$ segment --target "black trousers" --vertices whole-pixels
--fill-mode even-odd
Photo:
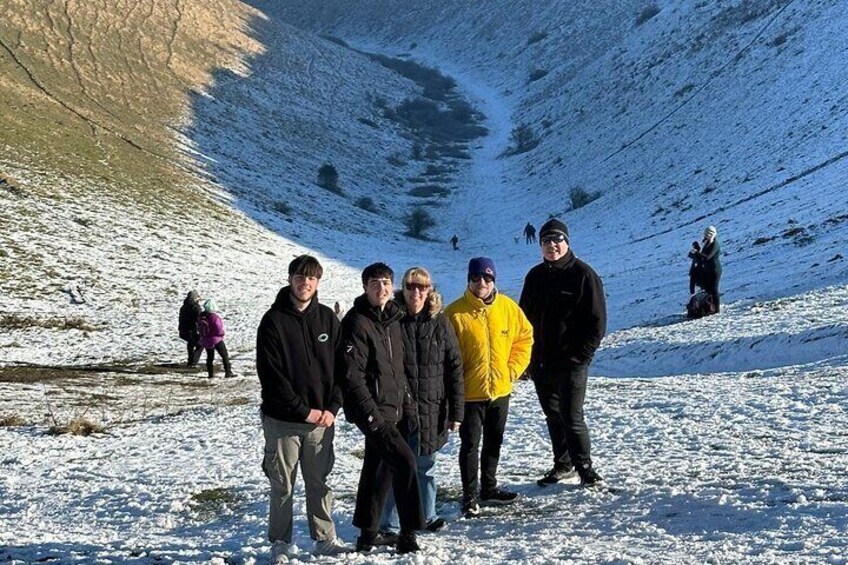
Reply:
[[[366,435],[364,459],[359,482],[353,522],[354,526],[364,531],[377,532],[389,488],[392,488],[399,519],[401,531],[411,531],[424,529],[425,525],[418,482],[416,457],[394,424],[387,424],[384,428]]]
[[[207,356],[206,361],[207,372],[210,379],[214,376],[214,359],[216,350],[220,354],[226,375],[230,375],[232,371],[227,349],[223,340],[216,345],[214,349],[206,349]]]
[[[464,499],[477,498],[481,490],[484,492],[494,490],[497,485],[496,474],[509,408],[510,395],[489,401],[473,402],[465,402],[464,418],[460,430],[461,444],[459,458]],[[482,458],[480,452],[481,435],[482,437]],[[478,480],[478,468],[480,477]]]
[[[591,467],[590,444],[589,432],[585,421],[583,408],[588,378],[588,365],[580,365],[552,369],[542,368],[534,369],[533,376],[538,398],[545,415],[553,450],[554,466],[560,468],[575,467],[579,470]]]
[[[188,355],[187,360],[187,365],[190,367],[195,367],[198,363],[201,355],[203,351],[203,347],[199,343],[199,341],[195,340],[188,340],[187,343],[187,351]]]
[[[717,273],[704,273],[702,282],[704,290],[712,296],[714,303],[716,312],[720,312],[720,303],[719,284],[721,276],[721,272]]]

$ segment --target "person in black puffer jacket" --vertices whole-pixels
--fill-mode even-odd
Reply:
[[[406,441],[416,424],[415,407],[404,372],[404,349],[400,321],[404,312],[393,300],[393,270],[383,263],[375,263],[363,269],[362,280],[365,293],[357,298],[342,322],[343,356],[347,367],[343,381],[344,411],[347,418],[359,427],[365,435],[365,450],[352,525],[362,530],[357,542],[357,551],[368,551],[378,545],[397,545],[398,554],[419,551],[415,532],[425,526],[416,470],[416,458]],[[397,505],[401,530],[398,537],[382,535],[378,532],[380,518],[390,487],[393,492]]]
[[[436,514],[436,486],[434,472],[437,452],[446,444],[449,431],[457,432],[463,419],[464,405],[464,384],[461,353],[454,330],[442,311],[442,297],[434,288],[429,272],[422,267],[412,267],[402,277],[402,290],[396,293],[395,300],[406,312],[400,322],[404,345],[404,366],[412,397],[416,401],[418,417],[417,432],[407,438],[410,448],[417,454],[417,471],[427,531],[439,531],[447,522]],[[393,498],[389,496],[381,520],[381,531],[393,531],[399,529]]]
[[[179,318],[178,329],[180,338],[187,342],[187,367],[196,367],[203,350],[203,348],[200,344],[200,338],[197,328],[197,322],[202,312],[202,308],[200,304],[200,296],[197,291],[192,290],[187,295],[179,312]]]

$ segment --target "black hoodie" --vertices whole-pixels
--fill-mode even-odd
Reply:
[[[389,301],[382,310],[371,305],[365,295],[361,295],[354,302],[353,306],[342,321],[343,345],[346,369],[343,385],[346,417],[366,433],[375,431],[386,424],[396,424],[404,417],[415,419],[413,402],[408,390],[408,385],[404,372],[404,346],[399,322],[404,313],[394,301]]]
[[[534,328],[534,338],[531,367],[547,366],[553,368],[589,364],[606,331],[606,310],[604,290],[600,279],[593,269],[574,255],[570,248],[567,253],[556,262],[544,261],[528,271],[519,303]]]
[[[261,320],[257,335],[257,371],[262,389],[262,413],[272,418],[292,422],[304,422],[311,409],[331,411],[335,416],[341,406],[342,400],[338,377],[342,372],[336,363],[340,341],[340,326],[337,318],[330,308],[318,303],[317,292],[304,312],[297,310],[290,299],[290,287],[286,286],[280,290],[273,305]]]

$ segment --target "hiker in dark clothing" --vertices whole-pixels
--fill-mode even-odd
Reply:
[[[449,431],[458,432],[464,413],[464,383],[461,354],[454,330],[443,313],[441,295],[435,290],[429,272],[422,267],[412,267],[403,275],[402,290],[395,295],[395,300],[406,311],[400,322],[403,333],[405,373],[418,414],[418,431],[406,439],[417,458],[417,470],[427,531],[439,531],[447,522],[436,514],[436,498],[437,490],[434,474],[437,452],[446,444]],[[399,527],[393,499],[390,495],[381,519],[380,531],[394,531]]]
[[[717,230],[713,225],[705,229],[701,250],[698,256],[702,264],[702,288],[712,296],[716,314],[720,311],[720,301],[719,284],[722,273],[722,268],[720,260],[721,249],[717,237]]]
[[[452,244],[453,250],[458,250],[458,243],[459,239],[455,233],[452,238],[448,241]]]
[[[197,328],[197,322],[202,310],[200,303],[200,296],[196,291],[192,290],[187,295],[179,311],[179,320],[178,329],[180,338],[187,342],[187,367],[196,367],[199,361],[203,348],[200,344],[200,338]]]
[[[336,555],[350,550],[337,536],[331,513],[333,494],[327,480],[334,463],[333,447],[335,417],[343,402],[339,382],[342,370],[336,365],[341,341],[340,324],[332,310],[318,302],[317,291],[324,270],[316,258],[302,254],[289,263],[288,285],[279,290],[274,303],[262,319],[257,332],[256,365],[262,393],[261,415],[265,446],[262,467],[271,484],[268,537],[273,544],[272,559],[286,553],[292,540],[294,485],[298,466],[302,472],[306,502],[306,511],[311,538],[315,540],[314,555]]]
[[[525,227],[523,232],[526,240],[526,244],[535,243],[536,241],[536,230],[534,226],[529,222],[528,222]]]
[[[404,348],[400,320],[405,313],[393,299],[393,271],[384,263],[375,263],[365,268],[361,276],[365,293],[357,298],[342,322],[344,357],[347,367],[343,383],[345,415],[365,434],[365,450],[352,525],[362,530],[356,545],[358,551],[370,551],[374,546],[396,544],[398,554],[419,551],[415,531],[425,528],[416,468],[416,457],[405,439],[415,431],[417,417],[404,370]],[[400,535],[396,537],[378,533],[379,522],[390,487],[393,492],[399,515]]]
[[[702,281],[702,261],[699,255],[702,247],[698,241],[693,241],[692,246],[687,256],[691,259],[691,263],[689,273],[689,284],[690,296],[695,294],[696,287],[701,287]]]
[[[216,351],[220,354],[225,371],[225,378],[235,377],[232,371],[228,353],[224,340],[225,331],[222,318],[217,314],[217,306],[211,298],[203,303],[203,310],[198,319],[197,326],[201,346],[206,350],[207,356],[206,363],[208,376],[211,380],[214,376],[214,359]]]
[[[606,310],[604,290],[600,278],[590,266],[576,257],[569,244],[569,235],[566,224],[552,218],[541,227],[540,234],[543,261],[527,273],[519,304],[534,327],[534,341],[530,369],[540,403],[545,415],[552,445],[554,460],[553,468],[537,482],[542,487],[578,475],[584,485],[591,485],[604,480],[594,469],[590,453],[590,440],[583,409],[588,380],[588,368],[606,330]]]

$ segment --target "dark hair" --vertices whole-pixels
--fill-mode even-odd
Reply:
[[[376,279],[389,278],[393,283],[394,274],[391,268],[383,262],[377,262],[366,267],[362,272],[362,279],[363,285],[366,285],[370,279]]]
[[[700,243],[696,240],[697,241],[693,241],[692,245],[694,249],[700,250],[701,248]]]
[[[291,261],[288,268],[289,277],[290,276],[300,275],[306,277],[314,277],[320,279],[323,274],[323,269],[320,263],[315,257],[308,255],[300,255]]]

